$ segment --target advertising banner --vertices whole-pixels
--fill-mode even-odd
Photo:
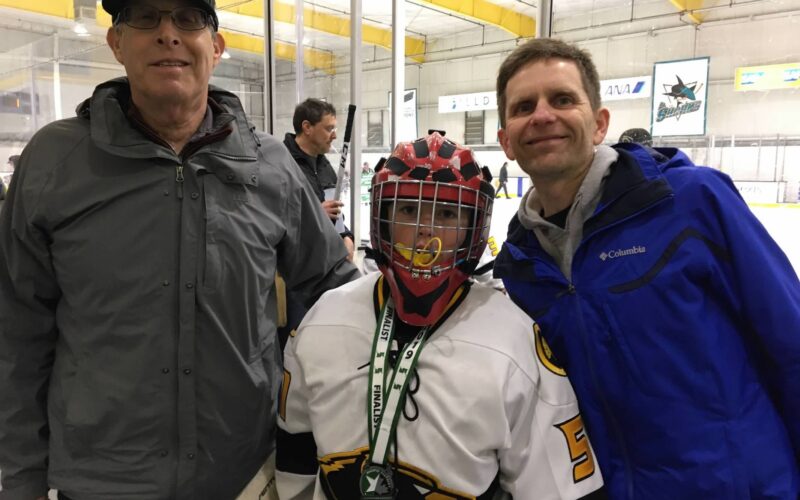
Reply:
[[[416,89],[408,89],[404,91],[400,130],[397,131],[396,138],[397,142],[412,141],[418,138],[417,125],[417,93]],[[392,105],[392,92],[389,90],[389,108],[391,113]]]
[[[651,91],[652,77],[649,75],[645,76],[605,80],[600,80],[600,85],[601,97],[604,102],[610,101],[627,100],[651,97]]]
[[[753,181],[734,181],[735,185],[744,199],[748,203],[782,203],[785,190],[785,182]]]
[[[495,91],[484,92],[444,96],[438,97],[438,111],[440,114],[447,113],[497,109],[496,92]]]
[[[663,62],[654,64],[653,85],[653,96],[651,110],[651,135],[658,136],[704,135],[706,127],[709,57],[695,59]]]
[[[786,64],[781,64],[761,66],[742,67],[736,68],[734,88],[737,91],[762,91],[776,89],[785,89],[800,88],[800,63],[790,63]]]

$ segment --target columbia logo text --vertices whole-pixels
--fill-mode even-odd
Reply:
[[[635,246],[627,249],[623,249],[611,250],[607,252],[603,252],[598,256],[602,261],[606,261],[608,259],[613,259],[637,254],[641,254],[646,253],[646,247],[642,246]]]

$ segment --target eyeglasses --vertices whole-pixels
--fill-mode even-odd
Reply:
[[[186,31],[195,31],[203,29],[208,26],[210,17],[206,12],[201,9],[190,7],[182,7],[176,8],[170,11],[166,10],[161,10],[156,7],[148,5],[136,5],[124,8],[119,15],[117,23],[123,22],[129,26],[138,29],[152,29],[158,27],[161,21],[163,15],[167,14],[171,17],[172,22],[178,29]]]
[[[327,133],[331,134],[337,131],[339,129],[335,126],[328,126],[324,127],[324,129]]]

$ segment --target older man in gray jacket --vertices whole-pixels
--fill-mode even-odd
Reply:
[[[276,340],[274,300],[270,293],[277,268],[289,285],[306,291],[311,298],[356,276],[339,237],[283,145],[272,137],[255,133],[235,95],[207,85],[224,49],[212,0],[148,0],[133,2],[103,0],[103,6],[115,19],[107,40],[128,77],[103,83],[78,109],[78,116],[46,125],[25,148],[0,221],[0,500],[30,500],[45,496],[49,485],[71,500],[232,499],[240,493],[274,450],[276,399],[282,369]]]

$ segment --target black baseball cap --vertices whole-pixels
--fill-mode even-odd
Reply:
[[[102,0],[102,8],[111,15],[113,21],[116,21],[118,15],[123,8],[128,4],[129,0]],[[215,0],[193,0],[192,4],[197,7],[202,9],[210,15],[212,19],[214,29],[217,30],[219,25],[218,17],[215,11]]]

